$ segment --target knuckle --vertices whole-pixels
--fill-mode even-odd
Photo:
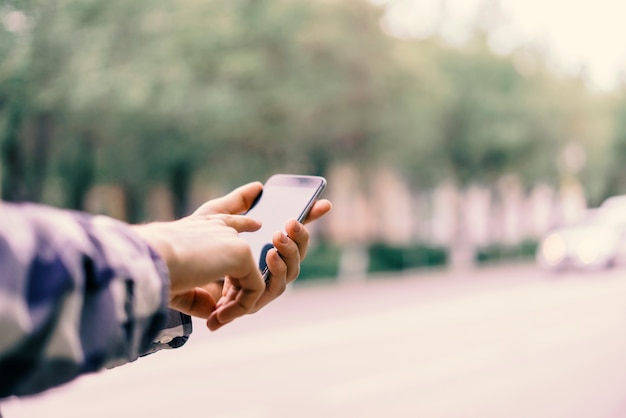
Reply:
[[[216,219],[220,219],[219,220],[226,224],[230,221],[232,220],[232,216],[230,214],[226,214],[222,213],[217,216]]]
[[[227,224],[223,217],[221,216],[210,215],[206,217],[206,218],[209,223],[216,226],[227,226]]]
[[[278,272],[280,276],[286,276],[288,272],[288,268],[286,264],[287,263],[282,262],[280,263],[278,263]]]
[[[280,281],[280,282],[277,286],[276,291],[276,295],[279,296],[283,294],[286,290],[287,288],[287,282],[285,281]]]
[[[291,270],[290,268],[290,273],[288,279],[288,281],[293,281],[297,279],[300,274],[301,269],[300,264],[296,264]]]
[[[296,229],[296,235],[301,239],[308,239],[309,237],[309,233],[308,228],[301,224]]]
[[[238,259],[249,257],[252,258],[252,254],[251,249],[248,243],[243,239],[238,239],[233,246],[232,250],[235,255]]]

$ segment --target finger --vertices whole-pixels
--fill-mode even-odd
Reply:
[[[326,199],[321,199],[316,201],[310,210],[307,217],[303,223],[307,224],[320,218],[332,210],[332,203]]]
[[[215,299],[211,291],[200,288],[197,288],[185,293],[173,296],[170,301],[170,307],[186,314],[201,318],[208,318],[215,309],[216,305]]]
[[[217,303],[216,308],[210,315],[207,321],[207,325],[211,330],[215,330],[239,317],[251,312],[257,302],[262,295],[265,289],[265,283],[262,278],[258,267],[253,266],[250,273],[241,278],[229,278],[231,285],[226,295],[221,298]]]
[[[258,182],[253,182],[239,187],[222,197],[210,200],[199,207],[193,214],[205,215],[219,213],[234,214],[241,214],[248,210],[263,189],[262,183]]]
[[[205,290],[211,294],[215,301],[218,301],[222,295],[223,289],[225,285],[223,279],[215,282],[210,283],[202,287]]]
[[[299,274],[300,268],[301,257],[298,246],[295,241],[291,239],[281,232],[277,231],[272,238],[272,242],[285,264],[287,268],[286,277],[286,282],[289,283],[295,280]],[[301,231],[306,228],[301,227]],[[294,220],[292,221],[296,223],[298,223]]]
[[[231,288],[232,288],[232,284],[231,284],[230,280],[227,280],[223,283],[221,297],[225,298],[228,294],[229,293]],[[219,300],[222,298],[218,299]]]
[[[237,318],[253,312],[256,303],[260,297],[251,298],[249,302],[246,302],[248,292],[239,292],[237,296],[231,297],[228,302],[222,302],[216,310],[210,314],[207,320],[207,326],[210,330],[214,331],[231,322]],[[247,306],[247,303],[252,303],[252,306]]]
[[[242,215],[219,214],[217,215],[205,215],[208,220],[219,219],[224,222],[225,225],[230,227],[234,229],[238,232],[252,232],[257,230],[261,227],[262,223],[259,221],[250,217]]]
[[[270,272],[271,273],[266,285],[266,290],[256,304],[254,311],[257,311],[278,297],[285,292],[287,285],[287,281],[286,277],[287,273],[287,266],[276,249],[273,249],[267,252],[266,261],[267,265]]]
[[[306,255],[309,243],[310,237],[309,231],[305,226],[298,222],[294,219],[290,219],[287,223],[285,229],[290,239],[294,242],[298,249],[299,255],[299,262],[303,261]]]

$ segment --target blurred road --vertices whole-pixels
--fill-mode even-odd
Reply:
[[[425,273],[329,286],[297,286],[258,315],[246,317],[213,334],[203,331],[203,323],[196,323],[195,334],[185,347],[147,357],[130,365],[81,379],[76,382],[31,399],[10,401],[1,406],[6,418],[33,417],[204,417],[237,418],[347,417],[611,418],[626,417],[626,270],[581,274],[550,275],[530,266],[488,268],[465,274]]]

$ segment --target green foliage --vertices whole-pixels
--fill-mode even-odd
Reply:
[[[418,41],[390,39],[379,29],[380,10],[363,0],[300,2],[292,0],[52,0],[7,1],[0,5],[0,16],[12,15],[0,25],[0,144],[3,199],[43,200],[61,184],[56,201],[80,209],[89,188],[98,183],[117,184],[126,191],[129,202],[137,202],[127,215],[131,221],[143,217],[142,197],[151,186],[164,183],[170,189],[177,216],[188,212],[192,184],[213,182],[228,187],[281,170],[323,174],[334,162],[346,162],[360,167],[365,179],[375,165],[393,165],[418,190],[431,188],[448,179],[462,187],[477,183],[492,186],[503,176],[514,172],[529,186],[540,181],[555,184],[572,174],[558,164],[558,157],[569,143],[577,143],[588,153],[587,165],[577,173],[587,187],[600,192],[621,187],[620,166],[607,163],[612,152],[622,155],[621,111],[615,146],[611,130],[613,114],[609,101],[587,90],[579,78],[557,77],[548,70],[542,55],[523,49],[505,57],[491,52],[480,31],[468,46],[451,48],[435,40]],[[611,188],[606,183],[607,175],[613,179]]]
[[[626,158],[626,91],[622,90],[616,100],[615,109],[615,129],[613,135],[613,141],[610,148],[610,156],[607,160],[606,164],[608,181],[607,181],[600,197],[597,202],[598,204],[605,198],[612,195],[626,194],[626,172],[624,169],[624,162]]]
[[[306,259],[302,264],[298,281],[329,279],[333,279],[337,277],[338,273],[342,247],[326,242],[322,242],[318,245],[314,246],[308,251]]]
[[[369,260],[368,272],[375,272],[399,271],[416,268],[445,266],[447,262],[448,255],[446,248],[426,245],[394,246],[383,243],[375,243],[368,248]]]
[[[533,160],[534,154],[539,150],[528,117],[533,111],[525,101],[525,95],[533,81],[520,75],[510,58],[497,56],[488,50],[482,38],[478,37],[466,50],[445,50],[442,59],[442,67],[451,83],[453,92],[443,112],[442,125],[442,155],[451,176],[462,187],[476,182],[491,185],[505,174],[523,170],[525,164]]]
[[[498,244],[492,245],[478,249],[476,256],[476,261],[480,264],[498,262],[518,261],[523,260],[529,260],[534,258],[537,250],[538,243],[533,240],[528,240],[516,245],[506,245]]]
[[[368,273],[397,272],[409,269],[439,267],[446,265],[447,261],[447,251],[443,247],[420,245],[396,246],[383,243],[374,243],[368,247],[369,266],[368,264]],[[342,247],[328,242],[323,242],[311,249],[301,267],[301,271],[298,281],[328,279],[335,279],[338,274],[341,255],[343,251]]]

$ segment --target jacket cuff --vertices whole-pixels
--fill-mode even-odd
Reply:
[[[147,355],[163,349],[169,349],[178,348],[184,345],[187,341],[192,332],[192,320],[190,316],[172,309],[169,309],[166,321],[160,332],[158,334],[148,350],[142,355]]]

